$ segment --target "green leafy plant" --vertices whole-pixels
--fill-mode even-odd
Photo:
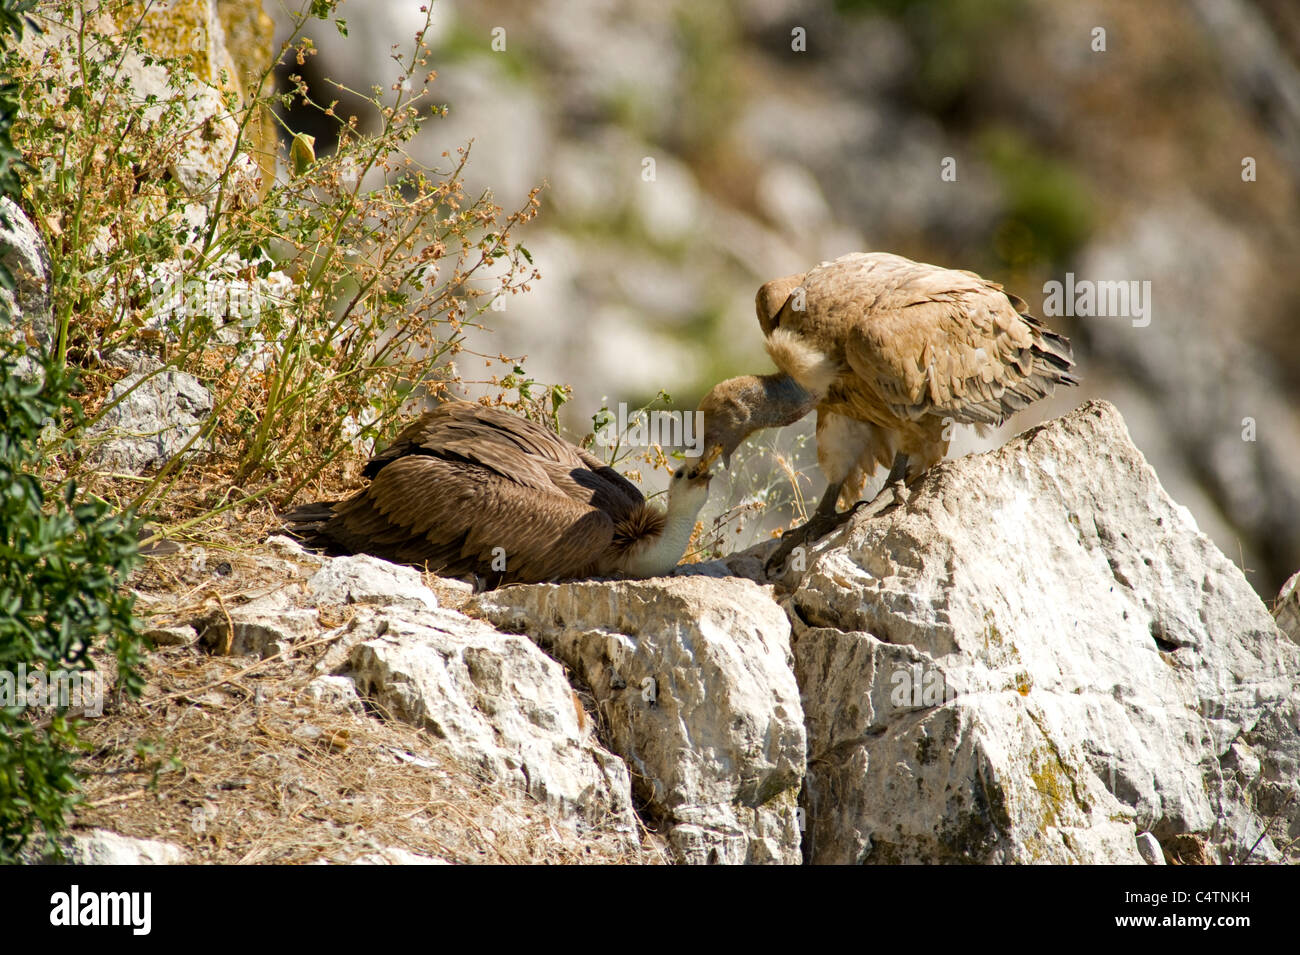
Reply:
[[[116,658],[119,689],[132,696],[142,688],[138,669],[141,640],[130,597],[119,585],[137,560],[137,542],[131,520],[111,514],[104,500],[79,498],[74,481],[48,490],[43,479],[42,433],[63,417],[76,420],[81,408],[69,394],[71,378],[56,362],[46,360],[41,373],[20,375],[18,359],[25,357],[26,346],[7,319],[0,321],[0,541],[0,677],[12,698],[0,700],[0,863],[11,861],[39,827],[51,848],[78,791],[71,767],[77,752],[76,721],[68,716],[66,705],[55,705],[47,719],[37,721],[34,709],[19,704],[19,676],[24,672],[91,671],[91,648],[104,642]]]

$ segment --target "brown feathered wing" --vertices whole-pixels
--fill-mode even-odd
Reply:
[[[312,527],[314,541],[337,552],[366,553],[451,574],[478,573],[502,582],[552,580],[608,573],[621,550],[619,529],[638,519],[647,506],[636,487],[592,456],[532,422],[501,411],[465,402],[452,402],[427,413],[404,430],[389,448],[374,457],[363,471],[373,483],[349,499],[333,506],[333,517]]]
[[[878,253],[835,263],[836,268],[812,270],[803,280],[808,308],[806,316],[795,316],[796,323],[808,329],[830,351],[839,344],[845,364],[900,418],[915,420],[925,415],[948,417],[959,423],[994,425],[1051,392],[1057,383],[1074,384],[1070,344],[1027,313],[1026,304],[997,285],[970,272],[940,268]]]

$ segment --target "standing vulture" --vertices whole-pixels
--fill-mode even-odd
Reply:
[[[878,465],[891,466],[889,484],[916,477],[942,459],[948,449],[949,424],[999,425],[1011,414],[1050,394],[1057,384],[1074,384],[1070,343],[1027,313],[1027,303],[971,272],[940,268],[888,253],[856,253],[822,264],[805,274],[769,281],[757,292],[756,307],[768,350],[780,373],[731,379],[714,387],[699,405],[704,416],[704,454],[694,470],[703,473],[720,454],[726,461],[741,441],[756,429],[788,425],[816,407],[818,460],[829,485],[811,520],[786,538],[768,566],[781,563],[797,543],[824,535],[848,518],[835,510],[842,492],[852,502]]]
[[[707,494],[710,475],[706,468],[678,468],[671,481],[666,513],[648,504],[635,486],[597,458],[538,425],[511,414],[469,402],[455,401],[439,405],[408,426],[390,447],[370,460],[363,472],[372,482],[347,500],[307,505],[285,515],[291,534],[334,555],[363,553],[452,575],[475,574],[493,586],[514,582],[538,582],[598,576],[649,577],[668,573],[682,557]]]

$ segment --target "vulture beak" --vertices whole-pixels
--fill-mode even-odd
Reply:
[[[708,469],[717,458],[722,454],[723,446],[718,444],[709,449],[703,454],[699,460],[688,472],[687,477],[693,480],[703,476]]]

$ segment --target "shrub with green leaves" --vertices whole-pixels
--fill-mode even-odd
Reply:
[[[72,763],[78,751],[74,721],[62,707],[38,711],[16,704],[19,671],[86,671],[94,668],[89,650],[103,644],[116,656],[118,687],[132,696],[138,694],[140,640],[130,597],[120,585],[137,558],[137,543],[130,520],[110,514],[104,501],[79,499],[74,481],[48,493],[42,477],[46,451],[42,441],[53,429],[53,422],[80,416],[80,406],[69,396],[70,378],[55,362],[45,361],[43,375],[20,377],[17,360],[25,351],[24,341],[4,316],[0,316],[0,674],[9,674],[7,688],[14,698],[1,700],[0,715],[0,863],[9,862],[39,826],[51,846],[77,793]]]
[[[109,515],[103,501],[78,502],[75,483],[49,486],[44,479],[45,439],[58,422],[78,419],[82,409],[70,396],[70,377],[58,364],[47,360],[38,372],[29,361],[19,375],[19,359],[26,359],[26,336],[14,327],[4,298],[5,313],[0,315],[0,679],[6,679],[0,698],[0,864],[10,862],[38,828],[51,848],[78,790],[71,766],[78,750],[75,724],[64,707],[46,707],[38,712],[19,703],[22,671],[90,670],[89,650],[100,639],[117,655],[119,686],[134,696],[141,686],[136,669],[140,643],[130,601],[119,585],[136,558],[136,541],[128,522]],[[17,183],[10,128],[17,102],[17,85],[6,80],[0,87],[0,194],[11,195]],[[8,49],[20,36],[34,0],[0,0],[0,49]],[[12,289],[13,277],[0,265],[0,281]]]

